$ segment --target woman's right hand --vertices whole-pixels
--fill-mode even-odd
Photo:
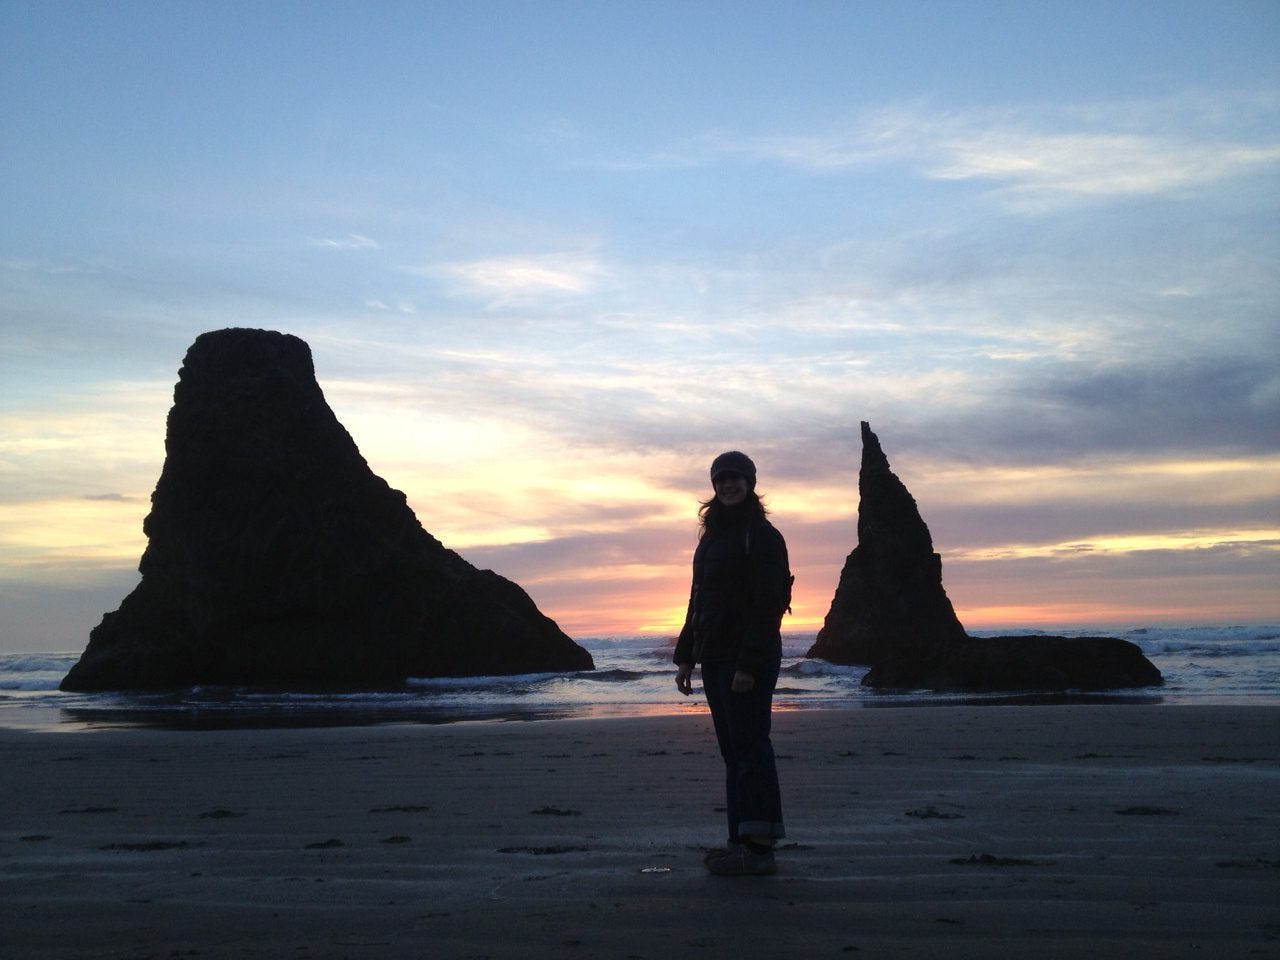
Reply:
[[[692,689],[691,676],[693,668],[692,664],[684,663],[678,665],[678,667],[675,679],[676,685],[681,694],[688,696],[692,693]]]

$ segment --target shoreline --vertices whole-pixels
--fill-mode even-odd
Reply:
[[[8,813],[0,844],[9,956],[16,960],[103,957],[585,957],[914,955],[955,959],[1011,950],[1028,957],[1103,957],[1280,956],[1280,706],[1071,705],[777,711],[773,719],[788,830],[775,878],[715,878],[704,873],[700,852],[723,841],[722,770],[706,714],[533,722],[179,731],[139,728],[44,732],[0,730],[0,796]]]
[[[324,703],[265,706],[236,702],[198,706],[187,703],[145,706],[116,703],[94,706],[45,705],[31,702],[0,707],[0,730],[64,733],[104,730],[156,730],[196,732],[285,729],[358,729],[386,726],[436,726],[477,723],[507,723],[642,719],[708,714],[706,703],[700,693],[689,699],[667,703],[610,703],[479,706],[470,709],[429,704],[363,705]],[[1066,692],[1012,692],[982,693],[886,692],[869,699],[837,699],[801,701],[774,700],[774,714],[876,710],[1020,707],[1025,706],[1280,706],[1275,698],[1247,696],[1223,697],[1164,695],[1156,688],[1149,690]]]
[[[652,637],[623,636],[582,639],[598,663],[596,671],[459,678],[417,678],[396,691],[335,693],[207,686],[127,693],[70,694],[56,689],[76,654],[0,654],[0,728],[69,730],[84,727],[139,725],[192,729],[326,726],[563,719],[686,713],[689,703],[674,694],[669,649],[655,648]],[[1127,631],[1166,678],[1163,685],[1138,689],[1067,693],[951,693],[874,690],[860,686],[867,667],[846,667],[804,657],[813,636],[794,633],[784,637],[784,674],[774,698],[776,709],[878,709],[908,706],[952,707],[969,705],[1126,703],[1135,705],[1280,704],[1280,627],[1207,626],[1202,624],[1165,628],[1146,627]]]

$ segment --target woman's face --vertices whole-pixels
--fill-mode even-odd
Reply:
[[[728,471],[718,475],[715,481],[715,489],[718,500],[726,507],[732,507],[741,504],[746,498],[749,488],[746,478],[740,473]]]

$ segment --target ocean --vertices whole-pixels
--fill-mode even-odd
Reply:
[[[517,721],[694,713],[707,710],[695,677],[694,695],[686,699],[675,692],[669,640],[647,636],[579,638],[595,659],[596,671],[491,677],[413,679],[403,691],[334,693],[275,692],[245,688],[204,686],[155,692],[63,693],[56,687],[80,653],[0,653],[0,727],[45,730],[78,730],[138,725],[179,729],[328,726],[353,726],[377,723],[441,723],[475,721]],[[1047,630],[1038,632],[1070,636],[1106,634],[1135,642],[1164,675],[1163,687],[1088,693],[943,694],[924,691],[876,691],[859,686],[866,667],[844,667],[804,657],[814,633],[784,634],[784,664],[775,697],[775,710],[880,708],[909,705],[1002,704],[1019,703],[1280,704],[1280,626],[1153,626],[1122,630]]]

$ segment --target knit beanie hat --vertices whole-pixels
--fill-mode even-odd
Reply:
[[[717,456],[713,462],[710,473],[712,484],[714,485],[717,477],[722,473],[733,472],[739,473],[746,478],[750,487],[754,489],[756,482],[756,467],[752,460],[744,454],[738,451],[728,451]]]

